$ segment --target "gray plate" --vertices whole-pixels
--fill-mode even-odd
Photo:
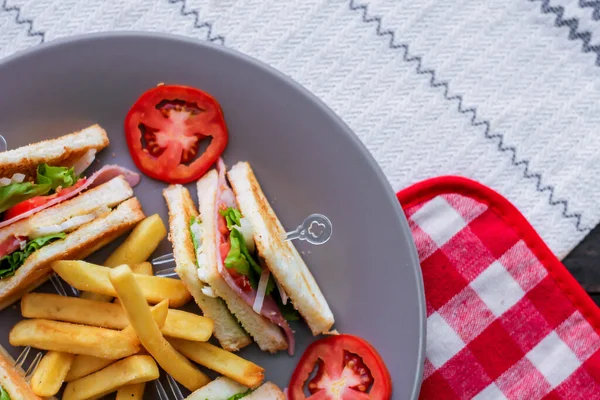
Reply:
[[[284,75],[257,61],[228,49],[179,37],[143,33],[113,33],[72,38],[47,44],[2,61],[0,65],[0,133],[5,135],[11,148],[74,131],[98,122],[110,133],[111,145],[99,157],[101,164],[116,163],[135,169],[129,156],[123,135],[123,120],[130,106],[144,91],[160,82],[191,85],[203,89],[216,97],[223,107],[230,132],[230,144],[223,156],[229,165],[240,160],[250,161],[266,193],[285,227],[292,230],[309,214],[319,212],[329,216],[334,226],[333,238],[325,245],[317,247],[303,243],[297,245],[320,285],[336,317],[336,328],[341,332],[359,335],[371,342],[383,356],[394,380],[394,399],[416,399],[421,381],[425,332],[425,312],[422,280],[417,257],[408,226],[392,190],[379,167],[358,139],[334,113],[306,90]],[[296,357],[282,353],[274,356],[260,352],[254,345],[239,353],[266,368],[267,378],[284,387],[305,347],[314,340],[302,324],[296,324],[298,344]],[[161,195],[164,184],[145,177],[135,191],[147,214],[158,213],[166,219],[166,206]],[[10,348],[7,338],[9,329],[21,316],[16,306],[1,313],[0,341],[16,356],[20,349]],[[160,255],[172,251],[166,239],[154,255]],[[92,260],[101,261],[114,245],[92,256]],[[154,390],[147,389],[146,398],[154,398]]]

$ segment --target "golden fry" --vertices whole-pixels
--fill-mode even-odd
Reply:
[[[189,390],[193,391],[208,383],[210,379],[170,345],[162,335],[154,319],[147,304],[140,284],[136,277],[127,266],[123,265],[110,270],[110,279],[127,314],[131,325],[136,332],[141,342],[146,349],[156,360],[160,366],[176,380]]]
[[[159,377],[159,370],[154,360],[150,356],[142,355],[135,355],[119,361],[99,371],[87,376],[71,382],[67,384],[63,396],[63,400],[78,400],[97,399],[115,391],[122,386],[155,380]]]
[[[195,362],[234,380],[245,386],[251,387],[255,387],[261,384],[264,379],[264,369],[261,367],[232,353],[206,342],[195,342],[177,339],[170,339],[169,342],[180,352],[188,358]]]
[[[169,305],[168,300],[165,300],[151,308],[151,314],[158,328],[161,329],[164,325],[166,321],[168,312],[169,312],[168,305]],[[139,343],[139,339],[136,332],[132,326],[128,325],[122,332],[133,339],[136,343]]]
[[[123,329],[129,325],[129,321],[125,312],[120,304],[116,304],[70,297],[61,296],[56,294],[32,293],[25,295],[21,301],[21,307],[22,315],[27,318],[39,318],[114,329]],[[212,333],[214,324],[211,319],[188,312],[171,309],[164,309],[166,321],[159,323],[162,333],[166,336],[196,341],[207,341]]]
[[[100,370],[115,362],[117,360],[113,360],[84,355],[76,355],[71,365],[71,367],[65,378],[65,382],[70,382],[83,377]]]
[[[42,397],[50,397],[56,395],[59,391],[73,361],[74,355],[62,352],[48,351],[44,356],[36,368],[30,382],[30,386],[35,394]]]
[[[132,384],[124,386],[118,389],[117,394],[115,400],[142,400],[143,398],[146,382],[141,382],[143,383]]]
[[[108,275],[111,269],[104,267],[81,261],[56,261],[52,263],[52,267],[57,274],[73,287],[83,291],[88,291],[113,297],[117,295],[109,279]],[[168,298],[170,306],[176,308],[184,305],[191,299],[191,295],[180,280],[152,276],[134,275],[137,281],[147,302],[155,304],[160,302]]]
[[[88,355],[109,359],[117,359],[129,356],[136,353],[140,350],[140,346],[128,336],[121,332],[108,329],[41,319],[31,319],[18,322],[11,330],[9,336],[9,343],[14,346],[29,346],[40,349],[54,351]]]
[[[131,265],[130,267],[133,273],[136,274],[151,276],[155,274],[154,273],[153,268],[151,263],[146,261],[138,264]],[[115,298],[114,301],[115,304],[120,304],[119,298]]]
[[[155,214],[139,222],[129,235],[124,241],[105,261],[103,265],[109,267],[114,267],[124,264],[133,265],[144,262],[148,259],[166,235],[166,228],[159,215]],[[95,293],[83,292],[80,297],[95,300],[110,301],[111,297]]]
[[[108,267],[115,267],[124,264],[130,265],[142,263],[147,260],[166,236],[167,230],[163,222],[158,214],[154,214],[141,221],[132,231],[124,241],[105,261],[104,265]]]

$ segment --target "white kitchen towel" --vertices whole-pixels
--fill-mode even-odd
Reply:
[[[64,36],[110,30],[140,30],[170,32],[210,41],[248,54],[281,70],[320,97],[352,128],[378,161],[395,190],[426,178],[448,174],[467,176],[500,191],[520,209],[559,257],[564,257],[600,220],[600,155],[600,0],[421,0],[53,0],[0,0],[0,57]]]

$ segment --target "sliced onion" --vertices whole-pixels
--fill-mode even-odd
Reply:
[[[252,254],[255,250],[255,244],[253,236],[253,226],[248,218],[243,217],[240,220],[241,227],[237,227],[240,232],[243,236],[248,249]]]
[[[12,176],[11,181],[13,183],[22,183],[27,175],[20,173],[16,173]]]
[[[262,309],[266,293],[267,286],[270,274],[270,272],[266,268],[262,271],[258,286],[257,291],[256,297],[252,308],[256,313],[260,314]]]
[[[280,294],[280,295],[282,302],[283,305],[286,305],[289,298],[287,294],[281,285],[276,279],[275,281],[276,285]]]
[[[73,230],[77,228],[86,223],[90,222],[96,218],[93,214],[88,214],[86,215],[78,216],[71,218],[63,223],[62,222],[61,226],[64,232],[68,232]]]
[[[95,219],[95,215],[93,214],[88,214],[71,218],[61,224],[56,224],[47,226],[37,227],[30,232],[28,236],[32,239],[52,234],[63,232],[67,232],[72,231],[84,224],[90,222]]]
[[[215,293],[213,289],[209,286],[203,286],[201,290],[203,294],[204,294],[209,297],[216,298],[218,297]]]
[[[0,178],[0,187],[2,187],[10,185],[12,182],[13,181],[9,178]]]
[[[19,240],[19,245],[21,250],[25,250],[27,242],[27,240]]]
[[[96,153],[96,149],[90,149],[78,160],[77,160],[73,166],[75,175],[79,176],[80,175],[91,165],[95,158]]]
[[[226,188],[222,191],[221,196],[221,202],[227,207],[232,207],[232,208],[236,207],[235,198],[235,196],[233,192],[230,188]]]

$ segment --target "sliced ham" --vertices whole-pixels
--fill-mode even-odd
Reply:
[[[11,219],[0,222],[0,229],[22,219],[24,219],[45,209],[51,207],[64,201],[74,197],[85,190],[93,188],[109,181],[118,176],[123,176],[130,186],[135,187],[140,181],[140,175],[123,167],[116,165],[106,165],[86,179],[85,183],[76,189],[63,196],[59,196],[48,202],[38,207],[18,215]]]
[[[10,254],[17,250],[21,249],[21,244],[26,238],[20,238],[12,235],[5,239],[0,245],[0,258]]]
[[[288,343],[288,351],[290,355],[294,355],[295,343],[294,334],[290,326],[281,313],[277,305],[272,296],[265,296],[262,306],[260,314],[268,319],[273,323],[282,328],[286,336]],[[233,290],[251,307],[254,305],[257,294],[257,290],[253,288],[241,288],[232,277],[227,268],[223,265],[220,247],[222,247],[217,245],[217,264],[219,272],[223,278],[231,288]],[[219,180],[217,198],[221,200],[225,200],[225,204],[229,207],[236,207],[235,201],[235,197],[232,190],[227,183],[225,176],[225,165],[220,158],[217,165]],[[220,243],[222,234],[218,228],[219,214],[218,216],[219,209],[218,204],[215,210],[216,216],[215,220],[217,236],[217,243]]]

